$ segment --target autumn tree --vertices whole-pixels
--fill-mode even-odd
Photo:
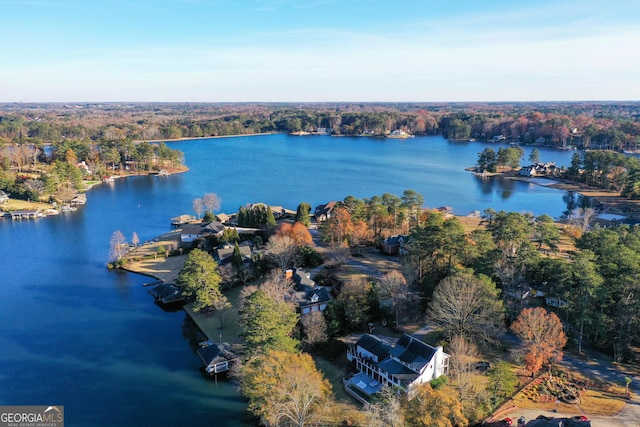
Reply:
[[[357,253],[360,254],[360,246],[369,239],[370,235],[369,228],[367,224],[364,220],[358,220],[353,222],[352,232],[349,238],[349,243],[351,247],[356,247]]]
[[[330,218],[323,222],[320,228],[321,235],[323,240],[330,243],[334,248],[346,244],[353,231],[353,225],[351,215],[346,208],[337,206],[333,210]]]
[[[194,298],[193,305],[193,310],[197,312],[207,307],[214,306],[221,307],[221,301],[226,301],[226,297],[221,293],[220,288],[221,278],[217,271],[218,266],[215,260],[205,251],[198,249],[194,249],[189,254],[186,260],[183,268],[180,272],[176,283],[181,287],[185,295]]]
[[[503,327],[504,309],[503,304],[499,297],[499,292],[494,283],[487,276],[476,276],[466,273],[445,277],[437,286],[427,312],[430,317],[446,331],[450,336],[459,335],[482,342],[495,342]]]
[[[262,354],[269,350],[276,350],[292,352],[297,352],[299,344],[292,336],[294,329],[298,323],[299,315],[283,301],[277,301],[269,297],[264,291],[259,289],[245,298],[240,313],[240,323],[243,329],[243,336],[246,344],[245,349],[250,355]]]
[[[302,223],[298,222],[293,224],[285,222],[280,225],[280,226],[276,234],[278,236],[288,236],[292,238],[295,243],[298,247],[305,246],[311,246],[313,242],[312,237],[307,228]]]
[[[563,355],[562,350],[567,343],[567,339],[564,333],[562,323],[555,313],[548,312],[542,307],[524,308],[518,317],[511,327],[514,332],[523,340],[525,351],[525,363],[527,368],[534,374],[540,370],[544,364],[552,364],[561,360]]]
[[[409,398],[403,406],[403,410],[405,421],[408,426],[432,427],[436,426],[441,427],[463,427],[468,425],[468,421],[464,414],[462,405],[455,393],[446,386],[434,390],[429,383],[424,383],[413,387],[409,394]]]
[[[265,425],[278,426],[296,426],[300,427],[314,423],[321,423],[322,407],[326,401],[332,399],[331,385],[321,374],[310,355],[303,353],[291,353],[280,351],[270,351],[265,354],[251,359],[241,367],[240,392],[249,399],[249,408]]]

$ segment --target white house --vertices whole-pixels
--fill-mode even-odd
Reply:
[[[444,352],[442,346],[432,347],[416,338],[404,333],[394,346],[373,335],[365,334],[347,353],[348,361],[355,361],[356,367],[360,372],[358,379],[358,383],[366,384],[368,389],[373,384],[397,386],[409,391],[413,386],[430,381],[448,373],[450,356]],[[361,381],[362,374],[366,375],[367,380]],[[374,387],[373,392],[378,391],[379,387]],[[369,392],[366,388],[361,390],[368,394]]]

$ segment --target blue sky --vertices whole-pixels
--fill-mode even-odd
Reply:
[[[277,102],[330,101],[397,102],[593,100],[640,100],[640,0],[561,0],[187,0],[0,0],[0,38],[3,42],[0,66],[0,102],[99,102],[112,101],[239,102],[252,101]]]

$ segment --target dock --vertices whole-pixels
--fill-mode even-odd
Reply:
[[[3,215],[13,220],[32,219],[40,218],[42,214],[40,210],[34,210],[19,210],[7,212]]]

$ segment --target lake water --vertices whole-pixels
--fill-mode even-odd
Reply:
[[[187,425],[245,426],[255,424],[244,401],[230,384],[212,382],[200,373],[201,363],[191,346],[192,329],[183,312],[165,312],[155,305],[142,284],[150,279],[138,275],[108,271],[105,267],[112,232],[120,229],[129,240],[134,230],[144,242],[169,229],[170,217],[192,212],[192,200],[207,192],[216,192],[223,200],[221,212],[234,212],[242,204],[261,201],[294,209],[302,200],[314,205],[350,196],[367,197],[387,192],[399,195],[407,188],[423,193],[426,206],[452,206],[458,215],[491,207],[497,210],[528,211],[559,216],[566,208],[566,193],[531,184],[500,179],[482,180],[463,169],[474,164],[478,153],[488,144],[449,142],[439,137],[418,137],[404,141],[361,138],[300,137],[273,135],[178,142],[169,145],[184,152],[190,172],[165,178],[147,176],[127,178],[94,187],[88,194],[88,204],[74,213],[33,221],[0,220],[0,278],[4,300],[0,313],[0,405],[64,405],[67,426],[164,426]],[[542,160],[568,166],[572,153],[539,148]]]

